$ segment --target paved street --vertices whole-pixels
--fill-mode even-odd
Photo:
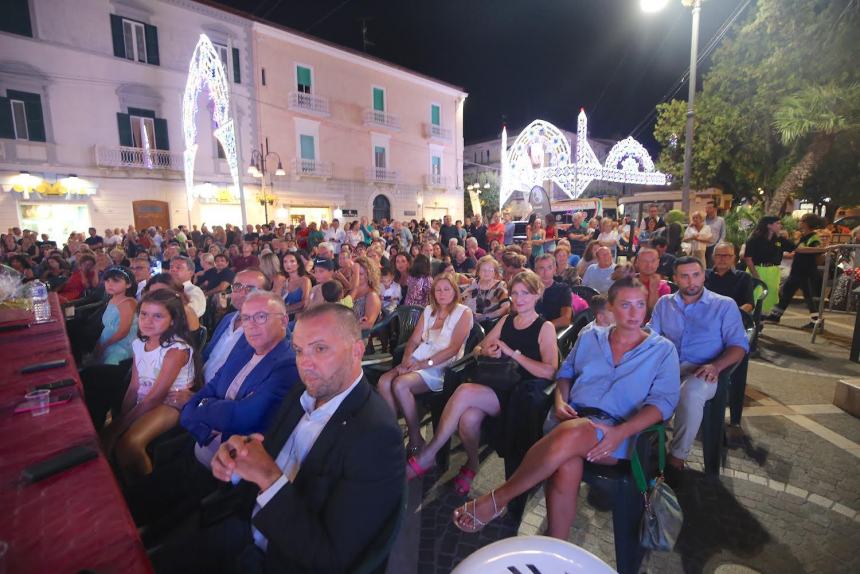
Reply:
[[[860,377],[860,366],[847,360],[854,315],[827,314],[825,332],[811,345],[809,333],[798,328],[808,319],[793,306],[778,325],[768,325],[760,340],[760,352],[750,366],[743,426],[748,436],[741,447],[729,449],[726,466],[718,483],[706,481],[701,471],[701,448],[697,442],[683,488],[677,491],[686,517],[680,541],[672,553],[652,553],[643,564],[643,572],[860,572],[860,476],[860,421],[832,405],[833,390],[838,379]],[[409,517],[391,560],[389,572],[447,573],[465,557],[483,545],[512,535],[543,533],[546,511],[542,490],[531,496],[521,524],[506,516],[475,535],[463,534],[450,523],[451,512],[464,501],[453,492],[449,482],[466,457],[455,447],[449,472],[432,474],[412,484]],[[611,514],[596,494],[583,485],[579,514],[568,539],[614,565],[614,552]],[[484,493],[503,480],[503,463],[487,449],[473,492]]]

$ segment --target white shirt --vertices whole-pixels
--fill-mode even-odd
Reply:
[[[266,355],[262,355],[254,354],[245,366],[236,375],[226,391],[224,400],[235,400],[242,385],[251,372]],[[211,460],[215,455],[221,444],[221,432],[216,432],[209,444],[202,446],[195,443],[195,455],[198,461],[208,468],[211,468]]]
[[[234,329],[233,325],[230,325],[212,349],[208,359],[203,366],[204,370],[204,381],[207,383],[212,380],[223,365],[238,341],[244,334],[244,330],[241,321],[238,328]],[[231,324],[238,316],[238,314],[231,318]]]
[[[198,317],[202,317],[206,310],[206,297],[203,291],[189,280],[183,283],[184,291],[188,298],[190,305]]]
[[[257,496],[257,506],[252,513],[252,517],[271,500],[288,481],[292,482],[299,471],[302,463],[329,421],[344,400],[364,377],[361,372],[354,382],[347,389],[336,395],[319,408],[315,408],[316,400],[305,391],[300,398],[300,402],[305,414],[300,420],[278,455],[275,461],[278,467],[282,469],[283,473],[271,486]],[[252,527],[252,533],[256,545],[265,551],[267,543],[265,538],[257,529]]]
[[[345,242],[346,236],[342,228],[334,229],[330,226],[324,233],[325,241],[331,243],[334,253],[339,254],[341,250],[341,245]]]
[[[143,290],[148,280],[143,280],[138,283],[136,298],[139,302],[141,300],[143,292]]]

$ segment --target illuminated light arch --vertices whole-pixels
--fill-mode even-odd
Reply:
[[[571,161],[570,144],[559,129],[544,120],[535,120],[520,134],[508,151],[506,128],[502,134],[500,200],[500,208],[516,192],[521,192],[525,196],[535,186],[541,186],[546,181],[553,181],[571,200],[579,197],[593,180],[638,184],[665,185],[669,183],[669,176],[656,170],[648,151],[637,141],[630,136],[613,147],[602,165],[587,140],[587,117],[582,109],[578,115],[575,161]]]
[[[234,122],[229,116],[229,85],[222,62],[214,46],[205,34],[201,34],[192,56],[182,103],[183,132],[185,145],[184,158],[184,172],[189,213],[189,223],[191,201],[195,195],[194,176],[194,168],[198,146],[196,119],[198,111],[197,101],[202,87],[206,86],[211,103],[211,113],[216,127],[212,133],[220,143],[224,151],[233,181],[235,198],[241,197],[239,179]]]

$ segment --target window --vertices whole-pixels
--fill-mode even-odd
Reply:
[[[441,126],[441,111],[440,106],[436,104],[431,104],[431,124],[435,126]]]
[[[136,108],[129,108],[127,113],[118,113],[117,117],[119,133],[120,145],[126,147],[145,149],[169,150],[169,140],[166,120],[162,118],[157,118],[154,111]]]
[[[228,67],[228,47],[224,45],[213,43],[221,61],[224,72],[229,81],[230,73]]]
[[[213,136],[215,143],[217,158],[220,159],[226,159],[226,154],[219,140]]]
[[[296,69],[297,85],[297,91],[301,93],[312,94],[312,76],[311,69],[305,66],[297,65]]]
[[[157,28],[148,24],[119,16],[115,14],[110,14],[114,54],[115,56],[133,61],[155,65],[159,65],[159,58]]]
[[[373,96],[373,111],[384,112],[385,110],[385,93],[384,88],[374,87],[372,92]]]
[[[266,72],[265,68],[261,68],[261,82],[263,86],[266,86]]]
[[[16,139],[29,140],[29,135],[26,120],[25,103],[19,100],[10,100],[12,112],[13,125]]]
[[[228,46],[226,45],[212,42],[220,58],[224,72],[229,82],[231,78],[229,66],[232,60],[232,70],[233,74],[232,79],[234,83],[240,83],[239,49],[235,48],[232,48],[232,55]]]
[[[302,134],[300,136],[300,156],[302,160],[310,160],[312,161],[316,159],[315,148],[315,141],[314,136]]]
[[[442,171],[441,167],[442,161],[440,156],[433,155],[431,158],[431,175],[438,178],[441,175]]]
[[[0,31],[13,33],[29,37],[33,37],[29,5],[29,0],[4,0],[3,12],[0,18]]]
[[[374,146],[374,167],[378,169],[386,169],[386,151],[384,147],[380,146]]]
[[[6,97],[0,97],[0,138],[46,142],[45,126],[40,94],[11,90],[7,90]]]

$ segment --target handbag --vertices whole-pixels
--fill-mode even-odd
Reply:
[[[643,469],[636,448],[631,459],[631,467],[636,484],[644,499],[644,511],[640,528],[640,542],[642,547],[650,550],[671,551],[674,547],[682,528],[683,522],[683,512],[674,491],[666,484],[663,476],[665,465],[665,428],[661,425],[654,425],[642,432],[657,432],[659,439],[658,464],[658,475],[649,491]]]
[[[498,358],[483,356],[478,356],[476,360],[477,366],[475,377],[475,382],[482,385],[498,391],[506,391],[515,385],[520,379],[519,366],[514,360],[509,357],[502,357]]]

